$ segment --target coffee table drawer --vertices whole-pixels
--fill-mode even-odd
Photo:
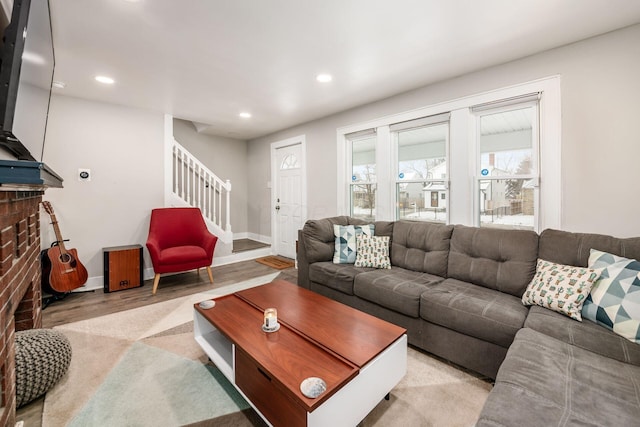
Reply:
[[[263,370],[243,351],[236,347],[235,358],[235,383],[255,406],[269,421],[274,427],[283,426],[306,426],[307,414],[304,408],[298,405],[281,391],[276,385],[271,377]]]

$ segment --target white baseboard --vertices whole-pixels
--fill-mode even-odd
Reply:
[[[236,232],[233,233],[233,238],[234,240],[243,239],[248,239],[256,241],[267,244],[271,244],[271,236],[261,235],[256,233],[246,232],[234,233]]]
[[[235,253],[227,256],[218,257],[214,257],[213,266],[218,266],[235,263],[241,261],[250,260],[266,256],[273,255],[270,247]]]
[[[86,292],[100,290],[104,290],[104,276],[95,276],[89,278],[83,287],[74,290],[71,292],[79,292],[77,293]],[[143,281],[153,279],[155,274],[152,268],[147,268],[143,270]]]
[[[249,239],[257,241],[263,243],[267,244],[271,244],[272,242],[271,236],[261,235],[254,233],[249,233]]]
[[[214,258],[212,266],[220,266],[267,256],[272,255],[271,248],[268,247],[259,249],[236,253],[226,256]],[[89,278],[83,287],[71,291],[79,293],[100,290],[104,290],[104,276],[95,276]],[[155,275],[153,268],[145,268],[143,271],[143,281],[152,280]]]
[[[71,292],[79,292],[77,293],[99,290],[104,290],[104,276],[96,276],[94,277],[90,277],[87,281],[83,287],[74,290]]]
[[[247,232],[233,232],[233,238],[234,240],[243,239],[248,239],[249,237],[249,233]]]

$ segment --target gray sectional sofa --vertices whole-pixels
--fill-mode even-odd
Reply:
[[[579,322],[563,315],[538,306],[528,307],[522,304],[521,297],[535,273],[537,258],[568,265],[586,266],[591,248],[630,258],[640,259],[640,238],[621,239],[602,235],[546,230],[539,235],[532,231],[491,229],[410,221],[375,222],[375,235],[390,236],[391,269],[358,268],[351,264],[336,264],[332,262],[335,241],[333,225],[365,224],[357,219],[342,216],[308,221],[299,233],[298,248],[298,284],[326,296],[406,328],[410,344],[496,380],[478,422],[477,426],[542,425],[640,425],[640,346],[590,321]]]

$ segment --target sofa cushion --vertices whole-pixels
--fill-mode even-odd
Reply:
[[[355,267],[368,267],[389,269],[391,268],[391,264],[389,256],[389,236],[370,236],[363,233],[356,237],[357,245],[357,251],[355,263]]]
[[[399,221],[394,224],[391,248],[391,265],[415,271],[423,272],[445,277],[447,273],[449,246],[453,226],[423,222]]]
[[[581,312],[582,306],[594,284],[601,274],[601,269],[596,270],[585,267],[570,266],[539,259],[537,264],[535,276],[528,286],[522,298],[522,303],[526,305],[538,305],[564,314],[578,321],[582,321]]]
[[[588,265],[592,268],[604,268],[600,277],[594,285],[582,308],[582,317],[597,323],[636,343],[640,343],[640,261],[617,256],[591,248],[591,254]]]
[[[420,317],[428,321],[464,334],[505,347],[510,345],[516,333],[523,325],[527,316],[528,308],[523,306],[519,298],[500,292],[454,279],[447,279],[437,285],[429,288],[422,294],[420,304]]]
[[[526,230],[507,230],[471,227],[456,225],[453,231],[451,241],[451,248],[448,261],[448,277],[494,289],[516,296],[521,297],[534,275],[538,256],[538,236],[535,232]]]
[[[333,259],[333,263],[340,264],[354,264],[357,256],[357,235],[365,234],[373,237],[375,228],[373,224],[361,225],[342,225],[334,224],[333,228],[335,239],[335,245]]]
[[[591,248],[596,249],[623,257],[635,259],[640,259],[640,237],[626,238],[618,238],[606,235],[583,233],[575,233],[550,229],[546,229],[540,234],[539,245],[539,257],[551,261],[568,265],[587,266]]]
[[[532,306],[523,327],[532,329],[562,341],[604,356],[635,365],[640,365],[640,345],[633,343],[609,330],[589,321],[578,322],[570,318],[542,307]]]
[[[354,286],[354,294],[361,298],[402,314],[415,318],[419,318],[420,295],[431,286],[443,280],[443,278],[435,275],[408,270],[398,267],[393,267],[389,269],[377,270],[360,273],[356,276]]]
[[[313,282],[326,286],[349,295],[354,295],[353,288],[354,280],[357,275],[373,269],[369,268],[362,268],[356,267],[352,264],[335,264],[329,260],[324,262],[317,262],[310,265],[309,270],[309,279]]]
[[[518,333],[498,373],[494,387],[489,395],[476,426],[513,426],[522,425],[555,426],[626,426],[637,425],[640,418],[640,367],[623,363],[554,339],[538,332],[525,328]]]

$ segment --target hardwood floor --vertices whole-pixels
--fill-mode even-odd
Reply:
[[[249,239],[238,239],[233,241],[233,253],[243,252],[251,250],[269,247],[271,246],[268,244]]]
[[[111,293],[105,293],[101,290],[90,292],[79,292],[71,293],[62,300],[53,303],[43,310],[43,328],[49,328],[63,324],[87,319],[156,303],[227,285],[272,273],[276,270],[252,260],[212,268],[214,280],[213,286],[209,281],[206,273],[203,268],[199,274],[193,271],[170,276],[163,276],[160,281],[156,295],[152,295],[152,280],[145,281],[144,286]],[[279,277],[297,284],[297,271],[294,267],[281,271]]]
[[[105,293],[101,290],[90,292],[78,292],[70,294],[62,300],[54,302],[43,311],[43,328],[50,328],[67,323],[78,321],[148,305],[220,287],[272,273],[278,271],[252,260],[226,265],[212,268],[214,280],[213,286],[209,281],[206,273],[203,269],[199,274],[193,271],[171,276],[162,277],[156,295],[152,295],[152,280],[145,281],[144,286],[111,293]],[[42,425],[42,414],[44,402],[44,396],[17,410],[16,415],[16,420],[23,420],[26,427],[38,427]],[[277,278],[297,284],[297,270],[293,268],[282,270]]]

